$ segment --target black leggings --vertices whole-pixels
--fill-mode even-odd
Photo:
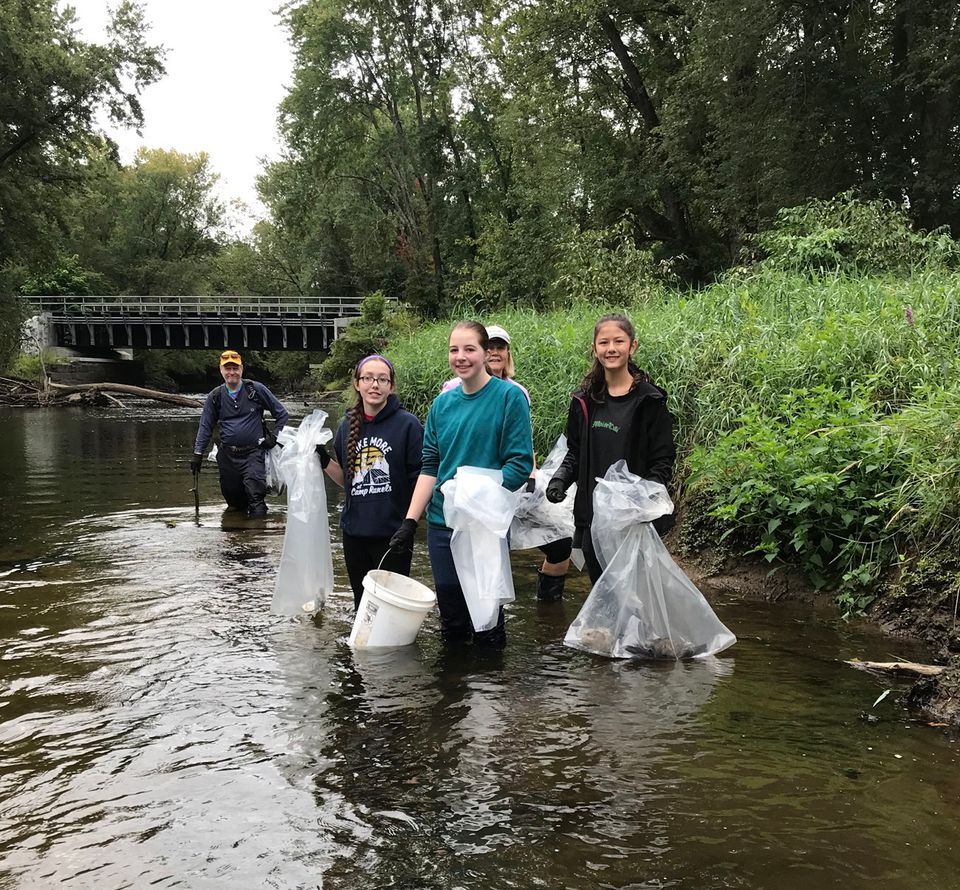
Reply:
[[[351,586],[354,596],[354,608],[358,608],[363,592],[363,580],[367,572],[378,568],[409,576],[412,558],[412,549],[403,554],[392,550],[388,553],[389,537],[364,537],[354,536],[342,532],[342,543],[345,561]]]

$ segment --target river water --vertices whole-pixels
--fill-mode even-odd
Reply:
[[[222,508],[213,465],[204,468],[200,522],[195,524],[188,463],[197,417],[196,411],[143,406],[133,410],[0,411],[0,646],[0,887],[372,888],[759,888],[960,888],[960,777],[957,736],[901,709],[898,689],[872,707],[889,682],[848,668],[842,660],[924,654],[805,604],[747,602],[716,592],[711,602],[740,642],[713,661],[682,664],[617,663],[565,649],[560,642],[589,586],[577,575],[563,604],[542,606],[534,602],[535,554],[515,554],[516,604],[509,610],[507,651],[500,657],[445,653],[430,615],[415,647],[378,654],[352,653],[346,644],[353,616],[345,571],[335,548],[337,587],[318,620],[271,617],[268,608],[283,539],[284,503],[273,497],[267,521],[240,520]],[[421,541],[413,574],[431,583]]]

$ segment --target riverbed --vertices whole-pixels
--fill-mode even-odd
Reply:
[[[334,533],[335,592],[317,619],[272,617],[269,605],[283,541],[285,501],[271,497],[268,519],[253,522],[224,509],[212,463],[201,474],[201,511],[195,520],[189,465],[198,412],[145,404],[126,410],[0,410],[0,505],[3,527],[0,552],[0,887],[374,888],[699,888],[960,888],[960,777],[957,735],[902,709],[899,686],[843,665],[848,658],[924,657],[922,650],[808,604],[746,601],[719,590],[710,600],[739,643],[715,659],[681,664],[609,661],[565,648],[560,641],[588,591],[586,576],[572,576],[564,603],[541,605],[534,600],[536,553],[513,555],[517,602],[508,609],[508,648],[501,656],[445,652],[431,614],[414,647],[375,654],[351,652],[352,599]],[[413,574],[432,587],[423,540],[418,540]],[[328,486],[333,529],[338,494]]]

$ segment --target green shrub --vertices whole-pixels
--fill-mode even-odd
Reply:
[[[693,473],[688,485],[709,503],[709,514],[728,526],[724,534],[747,531],[756,542],[750,552],[761,553],[768,562],[798,564],[817,589],[836,589],[842,605],[849,610],[861,611],[872,599],[869,589],[896,550],[888,524],[896,509],[896,489],[901,477],[900,452],[871,400],[860,391],[849,397],[822,386],[811,389],[797,389],[783,397],[775,413],[754,406],[746,411],[738,427],[719,438],[710,448],[697,447],[690,458]]]
[[[845,612],[864,608],[873,594],[875,578],[906,555],[960,545],[960,274],[930,268],[906,277],[785,272],[766,267],[740,271],[705,289],[685,292],[646,291],[638,304],[596,303],[576,299],[559,311],[505,310],[478,319],[502,325],[511,333],[518,380],[531,391],[535,447],[542,458],[564,427],[570,395],[589,365],[592,326],[603,312],[625,311],[637,327],[637,360],[668,393],[680,453],[673,494],[684,499],[684,482],[693,471],[699,485],[693,502],[704,534],[728,535],[723,544],[741,552],[751,549],[804,570],[815,584],[836,591]],[[454,319],[425,326],[391,345],[402,400],[422,418],[449,373],[445,342]],[[457,318],[475,314],[462,307]]]
[[[341,336],[332,344],[329,355],[312,378],[313,384],[318,388],[328,390],[347,389],[350,385],[354,368],[360,359],[369,354],[383,354],[389,342],[396,338],[410,333],[415,327],[415,318],[407,307],[388,300],[380,290],[367,296],[361,305],[360,316],[349,324]]]
[[[800,206],[779,210],[774,227],[755,238],[756,243],[766,255],[763,265],[781,270],[826,272],[835,270],[860,274],[879,274],[887,272],[902,272],[930,266],[956,268],[960,262],[960,250],[947,231],[916,232],[905,210],[886,200],[861,201],[851,191],[827,200],[814,200]]]

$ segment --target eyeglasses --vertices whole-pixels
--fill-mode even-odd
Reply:
[[[377,376],[363,375],[358,378],[360,382],[364,383],[366,385],[371,385],[375,383],[381,386],[388,386],[391,382],[391,378],[384,376]]]
[[[231,351],[226,351],[221,354],[220,359],[223,361],[230,360],[240,362],[240,356],[237,352]]]

